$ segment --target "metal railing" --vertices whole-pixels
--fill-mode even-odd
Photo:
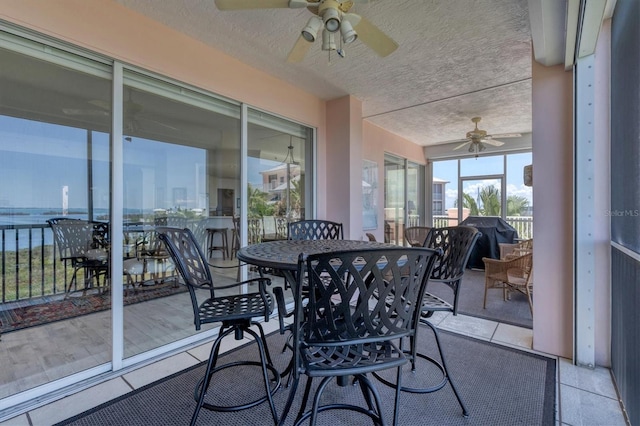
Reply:
[[[533,238],[533,216],[507,216],[505,220],[517,230],[519,239],[529,239]],[[448,216],[440,215],[433,215],[433,227],[439,227],[454,226],[458,224],[457,218],[449,218]]]
[[[71,277],[73,268],[60,260],[53,243],[53,233],[48,224],[23,224],[19,225],[0,225],[0,303],[4,303],[52,295],[65,294],[65,285]],[[519,238],[528,239],[533,237],[533,218],[529,216],[507,216],[506,221],[518,231]],[[457,219],[451,219],[446,216],[433,216],[433,223],[434,227],[453,226],[457,225]]]
[[[72,270],[58,260],[58,256],[54,249],[52,231],[48,224],[23,224],[19,225],[0,225],[0,303],[64,293],[66,281]]]

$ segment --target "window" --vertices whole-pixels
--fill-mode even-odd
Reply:
[[[385,153],[385,186],[384,190],[385,196],[385,212],[384,223],[385,241],[401,245],[404,245],[404,230],[406,226],[424,225],[425,221],[424,212],[425,201],[424,188],[425,166],[410,162],[405,159]]]
[[[123,104],[113,105],[113,61],[47,39],[46,43],[0,31],[0,176],[0,275],[0,308],[10,316],[12,309],[27,306],[42,311],[39,335],[55,320],[56,354],[44,350],[33,326],[14,331],[26,343],[14,351],[23,364],[7,363],[0,368],[0,377],[12,377],[0,391],[0,400],[11,397],[20,402],[49,393],[76,381],[147,359],[194,340],[193,313],[184,307],[184,287],[177,284],[175,266],[163,256],[150,250],[158,241],[154,233],[156,225],[188,226],[206,251],[207,227],[226,228],[231,241],[233,216],[242,212],[268,214],[267,209],[298,219],[313,211],[312,158],[314,129],[251,108],[243,118],[240,103],[145,71],[115,64],[123,69],[123,83],[114,89],[122,93]],[[79,270],[74,297],[64,298],[74,272],[73,264],[62,260],[47,219],[59,217],[95,222],[102,232],[91,236],[90,245],[101,243],[109,252],[106,262],[123,266],[122,273],[108,276],[109,291],[98,293],[95,286],[84,291],[85,273]],[[249,122],[249,152],[241,152],[241,120]],[[241,185],[244,171],[250,187],[267,195],[255,197]],[[111,330],[111,317],[124,319],[124,326]],[[171,332],[154,326],[171,318]],[[122,347],[123,358],[112,360],[113,348]],[[112,127],[123,132],[121,140],[112,140]],[[242,158],[248,158],[248,171],[241,170]],[[212,253],[212,261],[222,261],[220,252]],[[248,192],[248,205],[241,196]]]
[[[533,234],[532,227],[533,223],[532,216],[533,212],[532,189],[524,185],[523,172],[524,166],[532,163],[532,156],[529,152],[452,160],[433,161],[432,226],[456,225],[459,219],[463,220],[470,215],[501,216],[517,229],[520,238],[531,238]],[[463,194],[458,193],[458,186],[462,184]],[[464,208],[459,212],[460,197]]]

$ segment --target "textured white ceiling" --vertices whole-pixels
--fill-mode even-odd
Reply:
[[[389,131],[425,146],[462,138],[474,127],[470,120],[473,116],[482,116],[481,128],[492,134],[531,132],[531,36],[527,0],[373,0],[356,2],[351,10],[372,22],[397,42],[401,46],[387,58],[381,58],[360,41],[345,46],[346,58],[321,51],[319,41],[314,44],[303,61],[295,64],[285,62],[289,52],[312,13],[306,9],[287,9],[218,11],[213,0],[115,0],[123,5],[229,54],[254,67],[270,73],[326,100],[337,98],[350,94],[362,101],[364,118]]]

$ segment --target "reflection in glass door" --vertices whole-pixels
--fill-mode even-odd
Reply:
[[[405,192],[405,176],[404,159],[385,154],[384,165],[385,187],[385,203],[384,226],[384,241],[392,243],[402,245],[405,225],[404,220]]]
[[[423,191],[425,179],[425,167],[416,163],[408,162],[407,167],[407,226],[423,226],[425,223],[425,191]]]
[[[260,242],[287,238],[287,226],[289,222],[309,218],[308,214],[312,209],[308,207],[311,182],[307,178],[309,159],[312,144],[312,129],[285,119],[249,108],[247,137],[248,143],[247,171],[248,187],[247,214],[247,244],[254,244]]]
[[[123,94],[123,142],[124,174],[123,178],[124,288],[124,351],[126,359],[191,336],[196,333],[193,324],[193,309],[185,286],[180,285],[175,268],[156,232],[156,226],[190,228],[211,264],[223,266],[238,265],[230,260],[235,202],[240,193],[240,106],[218,98],[130,71],[125,71]],[[237,269],[211,268],[216,279],[236,279]]]
[[[108,250],[110,160],[109,141],[110,110],[96,109],[95,104],[108,103],[111,95],[111,66],[75,57],[51,47],[21,39],[15,43],[2,44],[20,46],[20,52],[0,49],[0,240],[0,331],[2,338],[0,349],[0,400],[73,375],[83,375],[88,370],[107,371],[111,357],[111,337],[109,281],[106,272],[110,268]],[[94,256],[91,263],[86,260],[89,254]]]
[[[469,178],[461,178],[461,182],[460,186],[462,189],[458,201],[458,205],[462,204],[463,208],[461,212],[459,209],[460,220],[464,220],[467,216],[496,216],[501,217],[503,213],[504,197],[504,180],[502,176],[498,175]]]

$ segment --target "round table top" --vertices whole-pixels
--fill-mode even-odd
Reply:
[[[312,254],[342,250],[361,249],[380,247],[399,247],[396,245],[387,243],[358,240],[279,240],[255,244],[240,248],[237,254],[237,258],[246,263],[262,267],[284,270],[296,270],[298,259],[300,253]]]

